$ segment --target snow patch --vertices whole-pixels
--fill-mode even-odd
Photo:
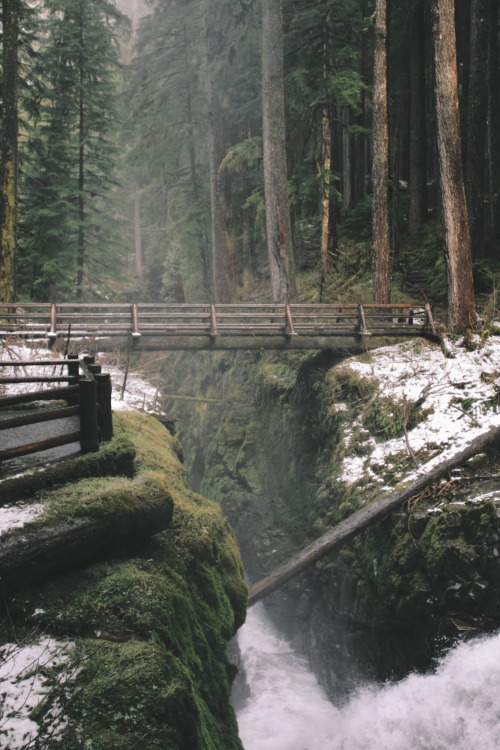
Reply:
[[[38,518],[42,515],[44,508],[44,504],[20,504],[13,506],[6,506],[0,507],[0,537],[11,529],[23,527],[25,524]]]
[[[0,706],[0,746],[5,750],[21,750],[37,737],[40,727],[31,717],[33,712],[48,693],[50,689],[46,675],[47,671],[68,663],[72,644],[42,637],[38,642],[27,645],[7,644],[0,648],[0,695],[2,699]],[[57,709],[53,709],[51,729],[52,736],[56,736],[64,725],[64,720]]]
[[[353,359],[340,366],[376,382],[379,396],[410,404],[422,399],[422,407],[431,413],[407,434],[413,453],[426,450],[439,451],[433,462],[442,461],[493,426],[500,426],[500,408],[495,404],[500,384],[500,341],[490,338],[482,347],[470,352],[456,344],[447,341],[447,347],[453,358],[445,357],[439,348],[425,344],[421,346],[405,343],[380,348],[370,353],[368,361]],[[341,480],[350,485],[365,477],[380,484],[380,480],[372,466],[394,464],[390,457],[409,453],[405,437],[379,442],[370,439],[370,456],[349,456],[344,459]],[[348,429],[360,424],[359,417]]]

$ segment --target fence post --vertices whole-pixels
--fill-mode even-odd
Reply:
[[[358,316],[357,331],[358,335],[370,335],[367,328],[364,309],[362,304],[358,304]]]
[[[98,417],[98,423],[100,431],[100,437],[102,441],[107,441],[112,439],[113,435],[112,410],[112,387],[110,374],[103,374],[99,373],[94,375],[97,389]]]
[[[50,312],[50,329],[48,335],[48,346],[51,350],[57,338],[57,307],[55,303],[51,303]]]
[[[68,362],[68,375],[73,377],[78,378],[79,372],[79,359],[78,354],[68,354],[67,358]]]
[[[87,379],[82,377],[79,381],[80,432],[80,443],[82,453],[98,452],[99,448],[99,443],[97,413],[97,391],[95,379]]]

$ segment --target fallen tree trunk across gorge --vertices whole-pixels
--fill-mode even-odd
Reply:
[[[280,587],[324,555],[330,552],[363,530],[382,519],[389,513],[420,493],[428,486],[441,479],[451,470],[500,441],[500,426],[495,426],[470,442],[468,446],[440,463],[425,470],[413,481],[401,489],[396,490],[386,497],[376,501],[354,513],[317,539],[308,547],[280,566],[273,572],[250,587],[248,605],[251,606]]]

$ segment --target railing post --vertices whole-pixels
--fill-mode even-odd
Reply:
[[[51,303],[50,312],[50,329],[48,335],[48,346],[51,350],[57,338],[57,307],[55,303]]]
[[[294,329],[290,305],[286,303],[285,308],[285,326],[286,334],[290,336],[293,335],[297,335]]]
[[[141,336],[139,329],[138,305],[136,302],[131,304],[131,335],[133,340],[137,341]]]
[[[100,439],[103,441],[111,440],[113,436],[112,410],[112,386],[110,374],[105,374],[97,373],[95,377],[97,392],[98,414],[98,424],[100,431]]]
[[[97,390],[95,380],[82,377],[79,381],[79,397],[80,419],[80,442],[82,454],[99,451],[99,441],[97,415]]]
[[[430,327],[431,332],[435,335],[437,335],[437,330],[436,330],[433,318],[431,307],[429,303],[426,303],[425,307],[426,319],[426,326],[429,330]]]
[[[357,331],[358,335],[370,335],[367,328],[364,309],[362,304],[358,304],[358,318]]]
[[[210,336],[216,337],[217,333],[217,324],[216,309],[215,304],[212,303],[210,306]]]
[[[68,375],[73,377],[78,378],[79,372],[79,358],[77,354],[68,354],[67,358],[68,362],[67,369],[68,367]]]

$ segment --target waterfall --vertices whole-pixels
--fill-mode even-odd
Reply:
[[[289,643],[281,638],[266,616],[261,604],[249,609],[247,622],[239,633],[238,639],[243,667],[250,695],[242,705],[236,705],[240,734],[245,750],[410,750],[497,750],[500,746],[500,634],[480,638],[459,644],[441,659],[433,673],[424,675],[412,674],[400,682],[361,686],[343,706],[336,707],[331,704],[309,669],[306,661],[295,653]]]

